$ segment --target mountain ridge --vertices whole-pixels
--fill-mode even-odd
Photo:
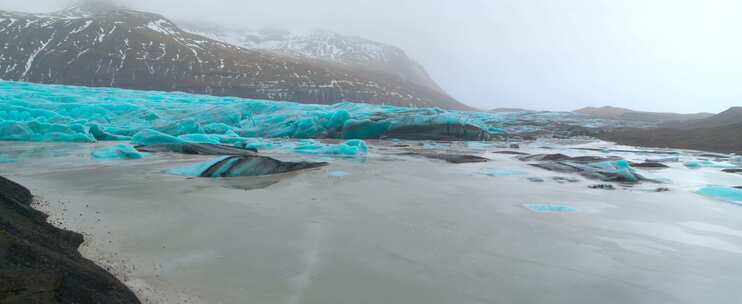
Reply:
[[[588,115],[597,118],[649,122],[655,122],[659,123],[671,121],[679,121],[708,118],[715,114],[710,113],[697,113],[685,114],[665,112],[657,112],[637,111],[624,108],[609,106],[604,106],[602,107],[587,107],[576,110],[572,112]]]
[[[742,153],[742,137],[738,136],[742,133],[742,107],[733,107],[725,111],[707,118],[694,120],[667,122],[656,128],[628,129],[623,129],[597,134],[599,138],[621,144],[639,146],[676,148],[700,150],[725,153]]]
[[[148,90],[175,91],[223,96],[328,104],[342,102],[358,102],[407,106],[436,107],[465,110],[472,109],[444,93],[388,74],[372,71],[361,71],[335,64],[297,58],[258,50],[250,50],[184,31],[170,20],[158,14],[138,11],[93,1],[74,6],[52,14],[34,14],[0,11],[0,41],[7,41],[0,51],[0,79],[32,82]]]

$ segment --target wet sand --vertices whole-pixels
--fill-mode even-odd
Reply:
[[[742,185],[742,176],[711,169],[690,170],[678,163],[659,171],[641,170],[650,176],[671,179],[670,184],[642,184],[613,191],[590,189],[586,186],[600,183],[569,174],[560,174],[534,168],[507,155],[490,153],[501,149],[485,147],[477,154],[494,160],[488,163],[458,165],[417,157],[395,155],[400,149],[373,144],[368,158],[333,158],[330,167],[275,177],[221,179],[187,178],[162,174],[164,170],[210,158],[162,154],[135,161],[96,161],[89,158],[90,149],[104,144],[71,146],[65,155],[45,156],[41,153],[30,160],[0,164],[0,172],[29,188],[41,202],[38,207],[52,215],[51,222],[88,235],[83,255],[110,268],[148,303],[627,303],[737,303],[742,293],[742,207],[694,194],[696,189],[709,184]],[[541,149],[538,142],[518,151],[533,153],[563,153],[573,155],[614,155],[638,159],[655,156],[560,149]],[[570,213],[536,213],[523,205],[533,203],[563,204],[578,210]],[[0,152],[12,148],[53,151],[56,144],[3,143]],[[300,156],[268,151],[268,155],[287,160],[327,158]],[[495,177],[479,174],[484,168],[521,173]],[[552,176],[578,177],[580,182],[560,184],[552,180]],[[666,186],[670,192],[644,192]],[[527,177],[542,177],[543,183],[530,182]]]

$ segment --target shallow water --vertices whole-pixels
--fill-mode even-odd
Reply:
[[[140,160],[104,161],[91,159],[89,151],[116,143],[63,144],[0,142],[0,154],[13,156],[16,161],[0,164],[0,173],[29,187],[40,201],[38,207],[52,214],[50,221],[89,236],[82,253],[98,263],[109,266],[142,297],[156,303],[188,302],[212,303],[737,303],[742,293],[742,207],[694,193],[704,185],[742,186],[742,175],[723,173],[714,168],[688,169],[681,162],[695,158],[684,151],[670,169],[639,172],[653,178],[670,180],[667,184],[645,183],[612,191],[590,189],[586,186],[601,183],[570,174],[559,174],[531,167],[509,155],[490,153],[503,150],[487,145],[477,145],[472,151],[494,160],[488,163],[456,165],[437,160],[397,155],[404,149],[373,141],[368,157],[342,158],[273,152],[269,155],[285,160],[330,160],[330,167],[271,177],[219,179],[188,178],[163,174],[167,170],[210,158],[158,153]],[[518,151],[533,153],[562,153],[570,155],[615,155],[637,160],[662,157],[652,154],[579,150],[553,143],[533,142]],[[573,212],[536,212],[526,207],[530,204],[560,205]],[[480,173],[489,170],[521,171],[519,175],[489,176]],[[559,176],[579,178],[578,182],[560,184],[552,179]],[[426,148],[469,150],[456,144],[450,148],[426,144]],[[601,147],[606,143],[588,143],[578,147]],[[659,187],[671,188],[669,192],[648,192]],[[528,177],[542,177],[544,182],[530,182]]]

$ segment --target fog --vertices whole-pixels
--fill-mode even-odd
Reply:
[[[742,2],[738,0],[453,0],[316,0],[312,1],[288,0],[129,0],[124,4],[131,8],[156,12],[174,19],[190,19],[243,27],[279,27],[291,29],[321,28],[389,43],[403,48],[412,57],[425,66],[434,79],[449,93],[463,102],[480,108],[515,107],[532,109],[571,110],[586,106],[612,105],[642,110],[684,112],[717,112],[742,103],[742,42],[739,32],[742,27]],[[64,7],[66,1],[42,0],[0,0],[0,9],[36,12],[49,12]]]

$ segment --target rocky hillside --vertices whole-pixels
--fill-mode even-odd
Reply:
[[[113,276],[92,262],[82,257],[77,249],[83,242],[83,235],[59,229],[46,222],[46,215],[30,207],[32,196],[29,190],[0,176],[0,303],[125,303],[130,304],[139,302],[134,293]]]
[[[469,109],[440,90],[392,74],[319,60],[315,60],[256,49],[251,50],[184,31],[165,17],[155,14],[131,10],[99,2],[86,2],[52,14],[31,14],[0,11],[0,79],[47,83],[169,91],[183,91],[193,93],[327,104],[347,101],[408,106],[432,106],[453,109]]]
[[[277,29],[264,29],[260,30],[228,28],[210,24],[182,21],[177,21],[178,25],[184,30],[248,49],[262,50],[294,57],[321,60],[353,68],[387,73],[408,81],[443,92],[423,67],[412,59],[400,48],[358,37],[344,35],[324,30],[317,30],[306,32],[294,32]]]
[[[617,107],[605,106],[600,108],[592,107],[588,107],[577,110],[573,112],[584,114],[596,118],[630,121],[635,121],[653,123],[660,123],[674,121],[682,121],[707,118],[714,115],[710,113],[681,114],[675,113],[668,113],[650,112],[636,111]]]
[[[691,149],[727,153],[742,153],[742,107],[733,107],[726,111],[708,118],[688,121],[667,123],[658,128],[642,129],[622,129],[599,134],[600,138],[622,144],[639,146],[662,147]]]
[[[732,108],[713,116],[705,118],[686,121],[668,122],[663,124],[662,127],[669,128],[687,129],[708,128],[712,128],[725,126],[740,123],[742,123],[742,107],[732,107]]]

